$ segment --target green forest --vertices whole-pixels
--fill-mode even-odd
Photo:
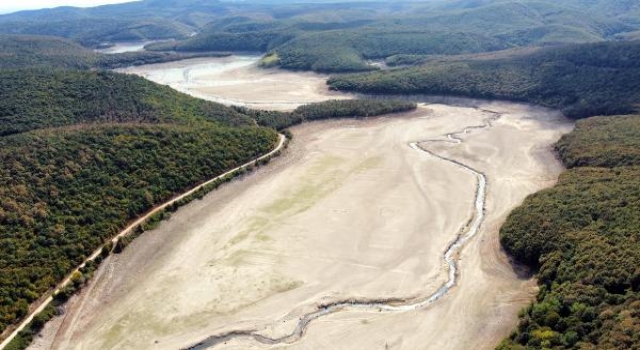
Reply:
[[[4,97],[0,101],[0,136],[44,128],[72,125],[80,123],[112,122],[162,123],[193,124],[207,122],[217,122],[232,125],[253,125],[253,120],[231,108],[197,99],[177,92],[169,87],[159,85],[137,76],[120,74],[102,71],[97,72],[60,70],[28,69],[0,71],[0,93]]]
[[[521,312],[519,324],[511,336],[500,345],[498,349],[637,349],[640,343],[640,215],[640,159],[638,152],[640,144],[640,115],[626,116],[596,117],[578,121],[575,131],[563,137],[556,146],[562,160],[570,169],[561,175],[556,186],[528,197],[522,206],[513,211],[499,233],[502,245],[518,261],[536,269],[540,291],[535,302]]]
[[[268,9],[257,5],[245,5],[253,10],[242,16],[223,16],[210,22],[195,36],[174,42],[150,44],[147,49],[160,51],[173,50],[184,52],[230,51],[269,52],[273,59],[268,65],[289,69],[323,72],[354,72],[378,70],[369,61],[387,59],[394,61],[393,56],[412,57],[427,55],[448,55],[490,52],[519,47],[597,42],[616,38],[627,38],[637,30],[640,11],[637,4],[631,2],[615,7],[602,0],[591,1],[569,0],[563,2],[506,0],[502,1],[435,1],[425,2],[368,2],[345,4],[281,4]]]
[[[419,66],[387,71],[332,77],[328,83],[335,90],[376,94],[430,94],[524,101],[562,110],[570,118],[582,118],[596,115],[631,114],[639,109],[640,89],[640,41],[630,42],[613,42],[586,44],[549,48],[505,58],[493,58],[484,56],[474,59],[445,58]]]
[[[329,1],[309,3],[291,1],[271,3],[267,1],[237,2],[198,0],[144,0],[125,4],[84,9],[79,8],[17,13],[0,16],[0,33],[20,35],[50,35],[60,37],[90,48],[101,47],[124,41],[156,41],[147,46],[148,50],[192,53],[241,51],[278,54],[274,64],[283,68],[324,72],[350,72],[376,70],[368,61],[386,59],[397,55],[446,55],[496,51],[510,48],[596,42],[635,38],[640,30],[640,5],[632,0],[597,0],[532,1],[512,0],[481,1],[471,0],[452,1],[448,0],[383,2],[377,1],[338,3]],[[148,52],[129,55],[115,55],[99,66],[119,66],[112,61],[127,62],[170,60],[176,53],[168,53],[164,56]]]

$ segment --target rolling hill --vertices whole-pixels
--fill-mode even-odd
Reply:
[[[636,63],[640,58],[640,41],[628,42],[608,42],[548,48],[504,58],[494,58],[483,56],[476,58],[443,58],[418,66],[387,71],[333,77],[328,82],[331,88],[344,91],[379,94],[430,94],[524,101],[562,110],[568,117],[579,118],[602,114],[623,114],[637,111],[640,98],[640,69]]]
[[[615,6],[606,1],[569,0],[565,2],[509,0],[477,0],[409,2],[356,2],[346,3],[324,2],[227,2],[196,0],[178,2],[167,0],[146,0],[137,2],[85,9],[69,8],[22,12],[0,16],[0,33],[50,35],[67,38],[89,47],[121,41],[176,39],[178,41],[152,44],[149,49],[160,51],[173,50],[184,52],[210,52],[233,51],[272,52],[276,54],[269,66],[277,65],[284,68],[335,72],[372,70],[367,60],[382,59],[395,55],[456,54],[494,51],[514,47],[593,42],[622,38],[640,30],[640,11],[634,2],[616,2]]]

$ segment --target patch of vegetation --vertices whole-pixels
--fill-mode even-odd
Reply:
[[[609,168],[633,165],[640,165],[640,118],[636,116],[618,116],[614,118],[591,118],[578,122],[577,130],[563,137],[556,147],[564,163],[569,167],[605,167]]]
[[[396,54],[398,55],[393,55],[385,58],[385,64],[391,67],[405,66],[416,65],[425,62],[429,57],[429,55],[409,54]]]
[[[555,187],[530,196],[521,207],[512,212],[500,233],[501,243],[514,258],[538,270],[538,282],[541,288],[535,302],[521,312],[518,327],[497,349],[529,349],[534,348],[565,349],[634,349],[640,346],[640,212],[640,161],[636,146],[640,139],[640,116],[598,117],[578,122],[576,130],[562,139],[558,144],[562,160],[572,168],[563,174]]]
[[[278,66],[280,63],[279,55],[278,55],[277,51],[272,51],[266,55],[260,60],[259,65],[261,67],[266,68],[270,68]]]
[[[16,336],[5,348],[8,350],[23,350],[29,347],[36,335],[44,328],[45,324],[55,316],[60,314],[60,309],[67,300],[74,294],[80,291],[85,284],[92,278],[94,272],[101,260],[100,256],[96,261],[89,262],[76,273],[72,276],[70,285],[65,288],[53,296],[53,302],[46,307],[41,312],[34,316],[33,320],[21,331]]]
[[[580,118],[597,115],[627,114],[637,110],[640,99],[640,67],[636,64],[640,59],[640,42],[606,42],[549,48],[510,58],[496,59],[443,60],[425,65],[395,70],[333,77],[328,82],[331,88],[337,90],[381,94],[431,94],[525,101],[561,110],[569,117]]]
[[[306,121],[341,118],[363,118],[377,116],[394,113],[410,111],[417,108],[416,103],[395,100],[373,99],[355,99],[351,100],[334,100],[310,104],[301,106],[290,112],[252,110],[242,107],[233,107],[240,113],[251,116],[259,125],[281,130]]]

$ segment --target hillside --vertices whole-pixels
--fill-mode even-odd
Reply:
[[[200,35],[185,41],[174,43],[164,43],[149,45],[146,49],[155,50],[174,50],[182,52],[237,51],[270,52],[276,59],[267,65],[296,70],[310,70],[320,72],[349,72],[375,70],[366,60],[380,59],[399,54],[457,54],[493,51],[509,47],[503,41],[482,35],[458,32],[435,32],[399,27],[379,28],[367,27],[367,28],[305,32],[285,30],[271,30],[264,32],[230,33],[218,32]]]
[[[278,136],[273,130],[256,127],[252,119],[227,107],[195,99],[137,77],[109,73],[31,70],[0,72],[3,98],[0,109],[3,130],[0,139],[0,230],[3,234],[0,240],[0,331],[26,314],[29,304],[58,282],[90,253],[131,220],[174,194],[267,152],[274,146]]]
[[[210,56],[201,54],[188,54],[145,52],[133,52],[114,54],[102,54],[86,48],[70,40],[58,37],[50,36],[22,35],[0,35],[0,69],[41,68],[96,69],[111,69],[137,65],[166,62],[195,57]]]
[[[538,269],[538,282],[541,289],[535,302],[521,313],[518,328],[498,349],[550,348],[557,349],[567,348],[636,349],[640,344],[640,230],[640,160],[637,149],[640,139],[640,116],[598,117],[579,121],[575,131],[564,137],[557,145],[561,158],[571,169],[564,173],[555,187],[531,196],[510,215],[500,234],[503,246],[516,260]]]
[[[375,70],[366,61],[374,59],[383,59],[396,55],[448,55],[494,51],[514,47],[596,42],[633,32],[638,24],[611,16],[602,16],[599,10],[588,11],[584,6],[544,1],[463,1],[453,2],[399,3],[392,6],[379,3],[356,4],[347,10],[343,4],[335,4],[332,12],[327,11],[328,5],[302,6],[282,12],[288,6],[276,7],[270,12],[260,11],[249,16],[224,17],[213,21],[201,30],[200,34],[179,42],[149,45],[149,49],[191,52],[235,50],[269,52],[271,56],[268,66],[324,72],[349,72]]]
[[[628,42],[609,42],[548,48],[527,54],[499,59],[444,59],[419,66],[387,71],[332,77],[328,83],[332,89],[344,91],[379,94],[433,94],[524,101],[562,110],[568,117],[581,118],[601,114],[607,115],[629,113],[637,110],[640,99],[640,67],[636,64],[640,59],[640,41]]]
[[[251,119],[221,105],[207,102],[178,93],[168,87],[158,85],[139,77],[106,72],[50,71],[33,69],[5,71],[0,72],[0,92],[4,98],[0,102],[0,136],[38,129],[89,123],[112,123],[117,122],[192,124],[207,122],[216,122],[236,126],[253,124]]]

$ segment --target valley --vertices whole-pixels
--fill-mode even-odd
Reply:
[[[323,305],[346,300],[389,300],[390,309],[345,307],[310,323],[303,336],[285,339],[294,348],[334,347],[347,349],[355,346],[399,348],[414,348],[429,344],[428,348],[491,348],[515,326],[517,310],[527,304],[536,291],[534,279],[516,273],[499,246],[497,231],[507,214],[529,194],[554,184],[562,168],[552,155],[550,145],[572,127],[558,112],[512,103],[462,100],[456,105],[422,103],[415,112],[360,121],[343,120],[308,123],[292,128],[295,138],[284,156],[255,174],[232,183],[179,210],[167,221],[134,241],[123,254],[112,256],[100,267],[90,285],[69,302],[66,313],[50,322],[30,349],[186,348],[205,340],[199,348],[261,348],[267,346],[249,337],[231,337],[217,343],[216,336],[231,332],[251,330],[263,337],[275,339],[294,332],[300,319]],[[180,80],[188,65],[181,61],[164,70],[146,66],[136,68],[136,72],[190,92],[196,84],[214,86],[218,83],[244,95],[224,95],[246,105],[262,98],[259,90],[255,96],[241,86],[245,81],[220,78],[254,69],[249,59],[227,60],[223,68],[200,62],[196,64],[194,79]],[[486,201],[478,233],[464,244],[464,249],[451,255],[459,271],[451,290],[434,303],[422,303],[419,308],[401,307],[425,300],[448,282],[449,268],[442,258],[447,248],[474,218],[479,178],[447,159],[475,169],[486,176]],[[299,95],[285,92],[272,105],[262,102],[261,107],[277,109],[300,104]],[[327,98],[321,89],[313,98]],[[308,73],[301,73],[295,81],[303,81]],[[265,74],[293,74],[274,70]],[[239,88],[229,88],[236,81]]]
[[[30,11],[13,11],[35,0],[0,7],[0,350],[189,349],[485,349],[508,350],[541,349],[640,349],[640,28],[640,3],[636,0],[418,0],[414,1],[254,0],[95,0],[106,4],[53,0]]]

